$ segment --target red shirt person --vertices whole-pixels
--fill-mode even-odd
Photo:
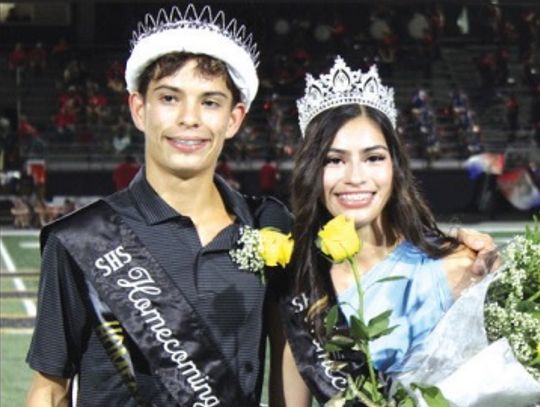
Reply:
[[[113,180],[117,191],[126,188],[139,170],[140,166],[136,161],[133,156],[126,156],[125,160],[120,164],[116,167],[113,173]]]

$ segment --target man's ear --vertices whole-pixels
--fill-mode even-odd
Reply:
[[[134,92],[129,95],[128,101],[132,119],[137,129],[143,132],[145,131],[145,125],[144,127],[145,119],[145,113],[144,102],[145,104],[144,97],[138,92]]]
[[[243,103],[237,103],[232,109],[226,133],[225,138],[228,139],[232,138],[238,131],[245,117],[247,112],[246,105]]]

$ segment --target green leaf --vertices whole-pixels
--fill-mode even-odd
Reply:
[[[368,330],[365,324],[359,319],[355,316],[351,316],[351,333],[354,339],[359,342],[366,341],[370,340],[369,339],[369,335]]]
[[[333,352],[337,352],[341,350],[341,347],[331,342],[328,342],[324,344],[324,349],[328,352],[332,353]]]
[[[335,305],[330,308],[330,309],[325,319],[325,327],[327,336],[331,336],[330,335],[336,324],[338,316],[338,307],[339,306]]]
[[[370,319],[367,326],[370,340],[372,340],[376,337],[380,336],[381,332],[387,329],[390,322],[389,318],[393,310],[387,310]]]
[[[412,397],[408,396],[399,402],[398,407],[416,407],[415,401]]]
[[[412,383],[411,386],[412,389],[418,389],[421,393],[424,399],[429,407],[451,407],[438,387],[434,386],[428,386],[420,385],[416,383]]]
[[[370,340],[373,340],[378,338],[389,334],[394,330],[400,325],[394,325],[380,332],[376,335],[370,337]]]
[[[348,348],[352,347],[355,343],[355,342],[352,338],[342,335],[334,335],[330,340],[329,342],[338,346],[342,348]]]

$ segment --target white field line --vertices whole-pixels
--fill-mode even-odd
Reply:
[[[8,272],[11,273],[16,273],[16,268],[15,264],[12,259],[4,244],[2,239],[0,239],[0,254],[1,258],[5,265]],[[32,299],[26,298],[22,300],[28,316],[32,317],[36,317],[36,305]],[[20,277],[14,277],[13,282],[17,291],[26,291],[26,287],[23,281]]]

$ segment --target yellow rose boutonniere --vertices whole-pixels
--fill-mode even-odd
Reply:
[[[259,252],[265,263],[265,265],[273,267],[278,265],[284,268],[289,262],[291,257],[294,244],[293,240],[291,238],[291,234],[286,235],[270,228],[263,228],[260,232],[260,241]]]
[[[278,266],[285,267],[290,261],[294,243],[290,234],[286,235],[273,228],[264,228],[260,230],[254,229],[248,226],[245,226],[240,229],[240,237],[238,241],[238,247],[229,251],[231,257],[238,265],[240,270],[250,271],[260,275],[264,284],[265,276],[264,270],[265,266],[273,267]]]
[[[318,233],[320,248],[323,253],[331,258],[335,262],[339,263],[342,262],[358,253],[361,247],[361,243],[352,220],[348,219],[343,215],[339,215],[327,223]]]

